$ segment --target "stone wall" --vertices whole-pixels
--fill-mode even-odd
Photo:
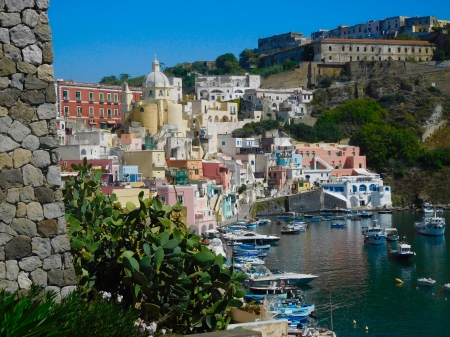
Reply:
[[[0,0],[0,287],[12,291],[19,289],[27,289],[34,283],[56,292],[58,299],[72,290],[76,280],[70,250],[70,242],[66,234],[65,211],[60,188],[60,174],[56,117],[54,78],[52,63],[53,57],[51,34],[47,12],[50,0]]]

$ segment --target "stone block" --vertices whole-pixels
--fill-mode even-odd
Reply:
[[[0,76],[6,76],[11,75],[14,73],[16,73],[16,63],[13,61],[6,57],[2,57],[0,60]],[[9,106],[8,106],[9,108],[12,104]]]
[[[76,285],[77,281],[75,270],[74,268],[69,268],[64,270],[64,281],[65,285]]]
[[[6,117],[8,114],[8,110],[4,107],[0,107],[0,117]]]
[[[58,131],[58,128],[57,123],[55,119],[52,119],[48,121],[48,130],[49,134],[56,135]]]
[[[46,42],[42,44],[43,59],[43,63],[48,64],[52,64],[54,60],[52,42]],[[9,34],[8,37],[9,39]],[[54,89],[54,86],[53,87]]]
[[[15,237],[5,245],[5,255],[6,259],[20,259],[27,256],[31,254],[32,250],[31,249],[31,239],[24,235],[19,235]]]
[[[68,237],[66,234],[62,235],[57,236],[51,240],[51,244],[54,253],[62,253],[70,251],[71,247],[70,246],[70,242]]]
[[[48,285],[47,272],[46,272],[40,268],[38,268],[30,273],[30,277],[34,284],[35,283],[37,285],[46,286]]]
[[[19,202],[20,189],[18,188],[9,188],[7,192],[7,196],[6,201],[11,204],[14,204]]]
[[[3,246],[14,238],[14,236],[6,233],[0,233],[0,246]]]
[[[29,90],[38,90],[46,88],[48,84],[44,81],[40,79],[35,75],[28,74],[25,79],[25,88]]]
[[[34,189],[34,193],[36,198],[41,204],[45,204],[54,202],[55,201],[54,194],[53,190],[50,189],[42,186],[43,187],[38,187]]]
[[[46,238],[43,238],[35,237],[31,239],[32,251],[35,255],[36,254],[39,258],[44,259],[50,256],[51,254],[51,246],[50,239]]]
[[[17,236],[17,233],[9,226],[3,223],[0,223],[0,233],[5,233],[10,235],[14,237]],[[1,244],[0,246],[2,246]]]
[[[0,153],[0,170],[1,170],[4,168],[2,167],[11,168],[13,167],[13,161],[11,157],[6,153]]]
[[[42,263],[41,259],[37,256],[30,256],[32,257],[28,257],[21,259],[18,263],[18,264],[21,270],[28,272],[31,272],[38,268],[42,267]]]
[[[55,149],[51,151],[51,158],[52,164],[59,164],[60,156],[59,149]]]
[[[25,235],[31,238],[38,236],[37,232],[37,228],[36,224],[32,221],[28,219],[21,218],[17,218],[12,220],[11,224],[11,228],[15,231],[20,235]]]
[[[64,206],[65,205],[61,202],[54,202],[56,203],[51,203],[43,205],[44,211],[44,217],[47,219],[55,219],[61,217],[65,215]]]
[[[5,77],[0,77],[0,90],[5,89],[8,87],[11,81],[10,80],[8,77],[4,76]],[[8,110],[6,108],[2,107],[2,111],[3,111],[2,115],[0,115],[1,116],[3,117],[7,115]]]
[[[16,89],[23,90],[24,74],[20,73],[15,73],[17,74],[13,74],[11,80],[11,87],[18,88]]]
[[[66,221],[64,216],[59,218],[58,219],[58,223],[60,234],[65,234],[67,230],[67,226]]]
[[[73,261],[72,254],[69,252],[65,252],[63,255],[64,263],[64,268],[66,269],[75,267],[73,265]]]
[[[46,270],[55,269],[59,269],[62,267],[61,256],[60,254],[53,254],[55,255],[51,255],[43,260],[43,269]]]
[[[20,143],[21,142],[31,133],[31,130],[20,122],[20,121],[15,120],[10,126],[7,134],[15,141]]]
[[[56,103],[56,90],[54,85],[50,83],[46,90],[46,103]]]
[[[18,289],[18,284],[16,281],[4,280],[0,280],[0,289],[4,289],[9,292],[13,293],[17,291]]]
[[[9,29],[5,28],[0,28],[0,43],[7,44],[11,43],[10,42],[9,33]],[[0,57],[4,57],[3,56],[0,52]]]
[[[69,294],[76,290],[78,288],[75,286],[66,286],[61,289],[61,297],[62,299],[66,298]]]
[[[43,175],[41,170],[37,168],[30,164],[26,164],[22,169],[23,175],[23,181],[25,185],[30,185],[34,187],[42,186],[43,184]]]
[[[39,16],[35,10],[31,9],[27,9],[22,12],[22,22],[28,26],[28,27],[33,28],[36,26],[39,20]]]
[[[20,12],[24,10],[26,8],[33,8],[35,4],[33,0],[5,0],[5,5],[8,12]]]
[[[51,149],[58,148],[59,146],[59,141],[57,137],[53,136],[46,136],[44,137],[40,137],[40,140],[41,148],[46,149]]]
[[[20,13],[10,13],[0,12],[0,26],[8,28],[13,27],[21,23],[22,21],[20,15]]]
[[[27,209],[26,203],[20,202],[18,204],[17,202],[16,217],[17,218],[22,218],[26,217]]]
[[[13,219],[16,212],[16,207],[13,205],[6,203],[1,203],[0,206],[0,219],[7,224],[10,224]],[[0,173],[0,182],[1,180],[1,175]]]
[[[20,189],[20,201],[27,203],[34,201],[35,201],[35,197],[34,188],[31,186],[26,186]]]
[[[53,83],[54,81],[54,73],[52,65],[44,64],[38,68],[38,77],[39,79],[49,83]]]
[[[46,292],[52,292],[56,295],[55,297],[55,301],[56,303],[60,303],[61,301],[61,295],[60,288],[56,286],[47,286],[45,289]]]
[[[19,168],[29,163],[31,159],[31,152],[32,151],[21,148],[16,148],[13,153],[13,156],[14,168]]]
[[[0,119],[0,134],[6,134],[8,131],[13,121],[13,120],[11,117],[7,116],[1,118]]]
[[[43,220],[39,222],[37,227],[38,233],[42,236],[40,237],[50,238],[59,235],[59,228],[58,221],[54,219],[50,220]]]
[[[49,8],[49,0],[35,0],[35,4],[38,9],[41,10],[45,10]]]
[[[0,246],[0,261],[5,261],[5,257],[4,246]]]
[[[65,286],[64,275],[64,270],[56,269],[52,269],[47,272],[48,278],[48,283],[51,285],[56,285],[60,287],[61,287]]]
[[[44,136],[48,134],[48,128],[47,123],[45,120],[41,120],[41,121],[34,122],[30,124],[30,127],[32,134],[38,137]]]
[[[31,287],[32,283],[32,281],[28,278],[29,274],[30,273],[23,272],[23,271],[19,273],[18,278],[18,284],[20,289],[24,289],[27,290]]]
[[[29,220],[36,221],[40,221],[44,219],[43,210],[41,204],[38,202],[30,202],[27,206],[27,216]]]
[[[33,164],[38,167],[41,168],[45,168],[49,166],[51,164],[50,155],[48,151],[40,150],[38,150],[33,152]]]
[[[22,50],[23,57],[23,61],[33,64],[33,65],[38,66],[42,64],[42,51],[37,45],[33,44],[26,47]]]
[[[4,53],[5,56],[9,59],[17,63],[18,62],[22,61],[22,57],[21,50],[18,48],[12,45],[4,45],[3,49]],[[17,73],[15,74],[12,75],[22,75],[24,74]],[[18,87],[21,91],[23,88],[23,84],[21,88]]]
[[[53,166],[49,166],[46,178],[48,184],[53,187],[58,187],[62,185],[61,174],[61,169],[59,165],[55,165]]]
[[[51,41],[52,36],[50,28],[48,24],[46,23],[41,23],[40,21],[34,29],[34,33],[39,42],[46,42]]]
[[[22,173],[20,169],[12,169],[8,170],[2,170],[0,173],[0,188],[4,189],[12,187],[19,187],[23,186],[23,182],[24,184]],[[1,213],[1,207],[0,209],[0,215]]]
[[[40,145],[40,143],[39,138],[33,135],[30,135],[26,137],[22,143],[22,147],[29,150],[34,151],[38,149]]]
[[[12,119],[20,121],[22,124],[28,126],[34,118],[35,116],[35,108],[27,104],[20,101],[18,101],[11,109],[9,113],[9,115]]]
[[[5,262],[0,262],[0,280],[5,279],[6,277],[6,267]]]
[[[39,119],[46,119],[44,120],[56,118],[57,114],[56,105],[51,103],[48,103],[40,105],[37,110],[37,115]]]
[[[0,91],[0,106],[3,106],[9,108],[13,107],[17,102],[18,98],[21,97],[22,92],[19,89],[15,88],[7,88],[7,89]],[[15,63],[4,57],[4,58],[0,59],[0,76],[3,76],[15,73]],[[9,68],[7,64],[5,68],[5,63],[7,63],[10,62],[14,64],[14,69],[10,72],[8,71],[12,68]],[[7,60],[8,62],[2,62],[4,61],[2,60]],[[11,111],[10,113],[10,117],[11,115]]]
[[[32,45],[36,43],[36,39],[35,35],[31,29],[27,26],[22,24],[19,24],[10,29],[10,39],[12,43],[16,46],[20,48],[23,48],[27,46]],[[42,53],[41,55],[41,60],[42,58]]]
[[[13,281],[16,281],[18,277],[19,272],[19,268],[18,263],[16,260],[8,260],[5,262],[6,270],[6,279]]]
[[[45,103],[45,94],[40,90],[26,90],[21,93],[21,100],[27,104],[36,105],[37,105]]]
[[[36,74],[37,72],[37,67],[27,62],[19,62],[17,65],[17,70],[25,74]]]
[[[11,137],[5,136],[0,134],[0,152],[8,152],[12,151],[18,147],[21,145],[19,144],[10,138]]]
[[[0,188],[0,203],[1,203],[6,200],[6,195]]]

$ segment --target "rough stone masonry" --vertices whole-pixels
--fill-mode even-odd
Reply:
[[[60,174],[56,117],[56,95],[54,85],[52,39],[47,12],[50,0],[0,0],[0,287],[12,291],[29,288],[33,282],[57,293],[57,299],[63,297],[75,288],[76,278],[70,251],[70,243],[66,233],[65,212],[60,185]]]

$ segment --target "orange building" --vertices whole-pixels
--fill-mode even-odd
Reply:
[[[203,166],[202,159],[180,159],[182,160],[174,159],[166,159],[167,164],[169,169],[176,169],[180,170],[185,169],[187,170],[187,181],[203,179]]]

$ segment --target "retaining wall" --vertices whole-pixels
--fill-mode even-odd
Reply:
[[[47,12],[50,0],[0,0],[0,287],[12,291],[29,288],[33,282],[57,293],[57,300],[75,288],[76,278],[70,251],[70,243],[66,233],[65,212],[60,185],[61,181],[58,150],[56,96],[54,85],[53,56],[50,27]]]

